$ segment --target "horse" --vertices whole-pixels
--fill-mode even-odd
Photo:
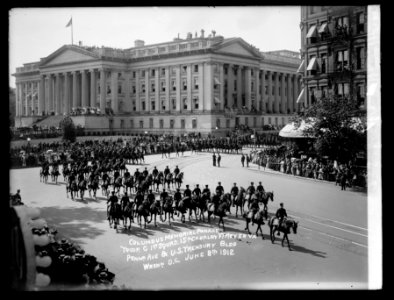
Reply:
[[[259,211],[255,214],[252,219],[252,211],[243,214],[244,219],[245,217],[246,222],[246,226],[245,230],[247,230],[249,234],[251,234],[249,230],[249,223],[252,222],[257,224],[256,235],[257,237],[258,235],[258,231],[260,230],[262,237],[262,239],[265,239],[262,231],[261,226],[265,224],[263,220],[264,220],[264,211],[262,210]]]
[[[131,226],[131,223],[134,223],[134,215],[133,217],[134,211],[134,203],[130,202],[128,202],[124,207],[123,205],[122,209],[123,225],[126,229],[127,225],[127,221],[129,218],[129,225],[128,229],[130,230]]]
[[[242,216],[243,213],[243,209],[245,201],[245,194],[246,192],[244,188],[242,187],[241,187],[233,202],[236,208],[236,219],[238,216],[238,208],[240,208],[240,212]]]
[[[177,209],[181,214],[181,219],[182,223],[185,223],[185,215],[184,215],[187,211],[190,205],[191,199],[188,197],[184,197],[179,201]]]
[[[52,169],[51,173],[52,181],[53,183],[55,180],[56,185],[57,183],[57,179],[60,174],[58,170],[58,168],[53,166]]]
[[[230,193],[226,193],[221,196],[221,202],[226,202],[227,204],[226,209],[227,207],[227,211],[230,215],[231,213],[230,209],[231,207],[231,195]]]
[[[118,176],[120,177],[117,177],[113,184],[114,189],[118,195],[119,197],[120,193],[120,188],[123,187],[122,181],[122,177]]]
[[[282,241],[282,248],[284,245],[284,240],[286,239],[287,241],[289,250],[291,251],[289,239],[288,238],[288,234],[290,234],[290,229],[292,229],[294,234],[298,233],[297,232],[298,224],[299,223],[294,220],[286,218],[284,218],[281,224],[281,226],[279,226],[279,219],[276,217],[274,217],[269,220],[268,224],[270,228],[270,237],[273,244],[275,240],[275,233],[276,231],[281,232],[285,233],[284,234]]]
[[[126,164],[126,160],[124,160],[120,163],[119,167],[120,173],[123,177],[123,175],[127,169]]]
[[[149,225],[150,221],[147,220],[150,213],[150,204],[148,200],[146,199],[141,203],[143,204],[138,205],[136,212],[137,212],[138,219],[138,223],[142,228],[142,224],[141,220],[143,216],[144,219],[144,228],[146,228],[146,224],[148,223]]]
[[[154,217],[154,226],[157,227],[156,218],[157,218],[157,214],[160,214],[161,217],[161,205],[160,200],[155,200],[150,206],[150,214],[151,218],[149,222],[147,223],[150,223]]]
[[[156,192],[160,191],[159,190],[159,188],[160,184],[164,185],[164,175],[162,171],[161,171],[156,175],[158,176],[152,177],[152,185],[156,184]]]
[[[164,214],[164,219],[162,218],[160,219],[164,222],[166,221],[167,215],[168,213],[168,219],[170,227],[171,225],[171,217],[174,221],[173,213],[174,215],[174,209],[175,207],[173,206],[174,204],[173,198],[170,196],[164,200],[163,208]]]
[[[131,192],[134,187],[134,177],[130,176],[131,177],[124,178],[123,183],[125,191],[128,192],[128,189],[130,189],[130,194]]]
[[[68,177],[70,173],[70,169],[66,166],[67,167],[63,168],[62,173],[64,180],[64,182],[66,182]]]
[[[263,203],[264,207],[263,206],[264,215],[265,219],[268,219],[268,207],[267,209],[268,200],[274,201],[274,193],[272,192],[265,192],[259,193],[261,192],[256,192],[256,194],[255,194],[259,202],[259,203]]]
[[[80,192],[80,196],[83,201],[83,198],[85,191],[87,188],[87,183],[85,179],[82,179],[78,184],[78,188]]]
[[[207,204],[209,200],[209,196],[205,193],[203,193],[197,200],[197,208],[199,211],[198,216],[199,214],[199,218],[201,221],[201,216],[204,223],[205,219],[204,215],[205,211],[208,211],[208,207]]]
[[[183,182],[183,178],[184,174],[183,172],[180,172],[178,175],[174,176],[174,182],[176,187],[179,188],[180,188]]]
[[[105,195],[108,199],[109,193],[109,192],[108,188],[110,184],[110,177],[107,178],[107,179],[103,181],[102,186],[101,184],[102,195]]]
[[[121,205],[118,203],[113,203],[115,204],[110,204],[107,208],[107,220],[108,218],[110,228],[112,228],[112,223],[114,223],[114,229],[117,229],[117,226],[120,222],[120,218],[122,218],[122,212]]]
[[[164,181],[164,185],[167,184],[169,191],[170,189],[170,184],[174,185],[172,184],[174,184],[173,181],[173,174],[171,173],[169,173],[165,176]]]
[[[71,182],[69,186],[71,197],[73,199],[75,198],[73,197],[78,195],[78,186],[76,181],[75,180]]]
[[[228,203],[227,201],[223,201],[223,202],[219,204],[217,209],[214,214],[219,217],[219,220],[218,225],[220,229],[220,223],[222,223],[223,227],[223,231],[225,231],[224,220],[223,218],[226,216],[226,211],[228,211]]]
[[[97,191],[99,187],[99,179],[96,177],[92,179],[88,185],[89,195],[91,198],[91,190],[93,190],[93,195],[95,199],[97,199],[96,194]]]

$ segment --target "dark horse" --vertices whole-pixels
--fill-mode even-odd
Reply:
[[[162,221],[165,222],[168,214],[168,219],[170,227],[171,225],[171,217],[174,221],[173,213],[174,215],[174,202],[172,197],[170,196],[164,200],[163,208],[164,214],[164,218],[161,218]]]
[[[238,195],[236,195],[234,200],[234,204],[236,208],[236,217],[238,217],[238,207],[240,210],[241,216],[243,213],[243,209],[245,198],[245,194],[246,192],[244,188],[242,186],[239,190]]]
[[[117,229],[117,225],[120,223],[120,218],[122,218],[122,211],[121,206],[119,203],[115,203],[111,205],[110,204],[107,208],[107,220],[108,218],[110,228],[112,228],[112,223],[114,223],[114,229]]]
[[[131,223],[135,222],[134,221],[134,216],[133,218],[134,210],[133,212],[134,204],[133,202],[128,202],[127,204],[122,207],[123,227],[127,228],[127,220],[129,220],[129,224],[128,229],[132,228],[131,227]]]
[[[263,240],[264,238],[263,232],[260,226],[265,224],[263,220],[264,220],[264,212],[265,211],[261,210],[255,213],[252,220],[252,212],[244,213],[243,216],[245,218],[246,222],[246,226],[245,230],[247,230],[250,235],[251,233],[249,230],[249,223],[252,221],[257,224],[256,235],[257,237],[258,235],[258,231],[260,230],[262,237]]]
[[[220,229],[220,223],[222,223],[223,227],[223,231],[225,231],[224,223],[224,219],[223,219],[226,215],[226,211],[228,211],[229,207],[229,205],[227,201],[223,201],[223,202],[219,204],[217,209],[214,214],[219,217],[219,220],[218,225]]]
[[[158,213],[161,217],[161,204],[159,200],[155,200],[150,206],[150,212],[151,218],[149,222],[147,223],[150,223],[154,218],[154,226],[157,227],[156,219]]]
[[[174,176],[174,182],[177,188],[180,188],[183,181],[183,178],[184,174],[185,173],[181,172],[176,176]]]
[[[294,234],[298,233],[297,232],[298,222],[295,221],[287,218],[284,218],[281,224],[281,226],[279,226],[279,219],[275,217],[274,217],[270,219],[268,223],[270,227],[270,235],[272,243],[274,243],[275,239],[275,233],[276,231],[283,232],[284,236],[282,240],[282,248],[284,245],[284,240],[286,239],[287,241],[289,250],[291,250],[290,245],[289,239],[288,238],[288,234],[290,234],[290,229],[292,228]]]
[[[267,209],[268,200],[271,199],[271,201],[274,201],[274,193],[272,192],[265,192],[259,193],[261,192],[256,192],[255,195],[259,202],[259,203],[263,203],[264,207],[263,206],[264,215],[265,219],[268,219],[268,207]]]
[[[146,224],[148,223],[149,225],[150,221],[147,220],[150,213],[150,205],[149,200],[146,199],[137,207],[138,223],[142,228],[142,224],[141,220],[143,216],[144,220],[144,228],[146,228]]]

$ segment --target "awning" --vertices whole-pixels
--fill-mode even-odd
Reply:
[[[311,26],[306,36],[306,38],[316,37],[316,25],[312,25],[314,26]]]
[[[298,97],[296,102],[297,104],[300,103],[304,102],[305,98],[304,100],[305,94],[305,89],[304,87],[301,91],[301,92]]]
[[[316,62],[316,57],[312,57],[308,65],[307,70],[307,71],[316,70],[317,60]]]
[[[219,98],[218,97],[214,97],[214,103],[216,104],[220,104],[221,102]]]
[[[302,60],[302,61],[297,71],[297,73],[304,73],[305,60]]]
[[[305,138],[310,137],[308,138],[314,137],[305,133],[304,134],[304,130],[312,126],[310,125],[312,124],[306,124],[306,122],[302,120],[300,126],[296,126],[294,122],[288,124],[280,130],[279,135],[279,136],[289,138]]]
[[[218,80],[219,79],[215,77],[214,80],[215,84],[219,85],[222,83]]]
[[[320,27],[318,31],[319,34],[324,33],[328,31],[328,25],[327,23],[323,23]]]

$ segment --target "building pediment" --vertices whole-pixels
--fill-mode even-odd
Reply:
[[[259,54],[254,51],[253,48],[240,38],[238,38],[231,41],[225,42],[219,45],[215,50],[216,53],[220,53],[236,55],[244,56],[248,57],[248,56],[255,59],[257,58],[261,58]]]
[[[62,47],[50,55],[45,58],[41,60],[40,67],[45,67],[49,66],[62,64],[67,63],[74,63],[92,61],[97,60],[98,56],[86,50],[80,48],[76,46],[71,46],[67,45]]]

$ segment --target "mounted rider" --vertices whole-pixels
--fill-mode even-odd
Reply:
[[[121,201],[121,205],[123,211],[125,207],[130,203],[130,199],[127,193],[128,192],[125,192],[123,198],[122,196],[120,203]]]
[[[134,173],[134,176],[137,181],[138,179],[140,175],[140,174],[138,167]]]
[[[184,196],[183,194],[184,198],[185,198],[189,200],[191,199],[192,192],[191,191],[189,188],[189,185],[186,185],[186,189],[184,191]]]
[[[174,170],[174,174],[176,179],[179,174],[180,172],[180,169],[177,167],[179,166],[177,165]]]
[[[163,173],[165,178],[167,177],[167,176],[170,172],[170,170],[168,166],[165,167],[167,168],[165,168]]]
[[[203,195],[204,193],[209,200],[211,197],[211,192],[209,188],[208,189],[208,185],[205,185],[205,187],[203,191],[202,190]]]
[[[147,198],[150,204],[150,205],[154,203],[155,201],[155,196],[152,191],[151,188],[148,193]]]
[[[159,171],[158,171],[156,166],[154,166],[154,169],[152,171],[152,175],[155,179],[158,175]]]
[[[201,193],[201,191],[199,187],[199,184],[196,184],[196,186],[192,193],[192,195],[196,195],[198,199],[199,197],[200,199]]]
[[[250,201],[252,196],[255,192],[254,182],[251,182],[251,185],[247,188],[247,192],[249,196],[248,199],[249,203]]]
[[[176,207],[177,210],[179,202],[182,198],[182,195],[179,188],[177,188],[176,192],[174,194],[174,199]]]
[[[237,196],[239,192],[239,188],[237,187],[236,183],[234,183],[232,188],[231,189],[231,203],[234,208],[234,201]]]
[[[221,182],[218,182],[218,185],[215,190],[217,195],[218,193],[219,195],[219,197],[223,195],[224,193],[224,189],[222,185],[221,187]]]
[[[118,198],[115,194],[115,191],[112,191],[112,194],[107,201],[107,211],[108,213],[110,208],[114,209],[115,208],[115,204],[118,204]]]
[[[256,191],[261,193],[264,194],[265,192],[265,190],[263,186],[262,187],[262,182],[260,181],[258,186],[256,187]]]
[[[255,215],[260,209],[259,204],[257,199],[253,199],[255,200],[251,203],[249,212],[248,213],[249,215],[250,211],[252,213],[251,218],[252,222],[252,226],[254,223]]]
[[[278,228],[279,226],[280,228],[282,224],[284,219],[287,218],[287,214],[286,209],[283,208],[284,204],[282,203],[280,203],[280,207],[277,211],[276,214],[276,218],[278,218],[279,222]],[[278,230],[278,236],[280,235]]]
[[[145,167],[145,169],[142,174],[143,174],[144,178],[148,178],[147,177],[149,173],[147,169],[147,167]]]

